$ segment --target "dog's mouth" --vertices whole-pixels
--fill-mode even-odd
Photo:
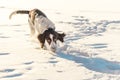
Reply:
[[[44,49],[47,50],[54,52],[56,52],[57,48],[57,46],[56,45],[52,46],[47,43],[47,44],[44,45]]]
[[[55,53],[57,49],[58,48],[49,48],[45,47],[42,49],[46,50],[51,51]]]

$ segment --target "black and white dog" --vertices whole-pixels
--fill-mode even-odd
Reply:
[[[53,22],[51,22],[43,12],[37,9],[32,9],[34,10],[18,10],[11,13],[9,17],[11,20],[12,15],[19,14],[28,14],[29,16],[28,21],[30,28],[31,32],[31,36],[33,36],[35,33],[36,31],[38,34],[38,39],[41,45],[40,44],[41,48],[47,48],[45,49],[50,50],[54,52],[55,52],[57,47],[56,45],[57,45],[56,41],[58,40],[62,42],[64,42],[64,38],[65,34],[63,33],[61,34],[55,31],[55,26]]]

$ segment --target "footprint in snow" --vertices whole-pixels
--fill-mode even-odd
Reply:
[[[11,37],[5,36],[0,36],[0,38],[9,38]]]
[[[15,71],[15,69],[3,69],[5,70],[0,70],[1,73],[6,73]]]
[[[26,62],[22,64],[29,65],[34,63],[34,61],[33,61],[29,61],[31,62]]]
[[[38,80],[49,80],[47,79],[35,79]]]
[[[47,61],[50,63],[58,63],[58,61]]]
[[[107,44],[105,43],[99,43],[95,44],[90,44],[89,46],[93,48],[98,49],[107,48]]]
[[[9,55],[11,53],[0,53],[0,57],[2,55]]]
[[[12,74],[1,77],[3,78],[8,78],[19,77],[23,75],[23,73],[15,73],[17,74]]]

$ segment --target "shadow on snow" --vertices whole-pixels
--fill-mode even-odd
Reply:
[[[80,64],[81,65],[85,67],[90,70],[92,70],[98,72],[112,74],[117,74],[115,75],[120,74],[120,62],[115,62],[106,60],[102,58],[95,58],[85,57],[77,56],[69,54],[62,53],[58,53],[58,57],[73,61]]]

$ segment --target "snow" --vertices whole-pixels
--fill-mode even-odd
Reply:
[[[67,80],[120,80],[120,60],[119,56],[120,48],[120,14],[120,4],[119,0],[110,1],[110,0],[82,0],[38,0],[34,1],[34,0],[27,1],[23,0],[18,1],[14,0],[1,0],[0,3],[0,40],[0,80]],[[37,8],[43,11],[56,26],[56,31],[60,32],[64,32],[66,35],[64,44],[60,42],[59,47],[55,53],[45,50],[39,49],[39,43],[32,41],[30,37],[30,31],[28,23],[28,15],[16,15],[9,21],[9,15],[12,11],[20,9],[26,9],[30,10],[34,8]]]

